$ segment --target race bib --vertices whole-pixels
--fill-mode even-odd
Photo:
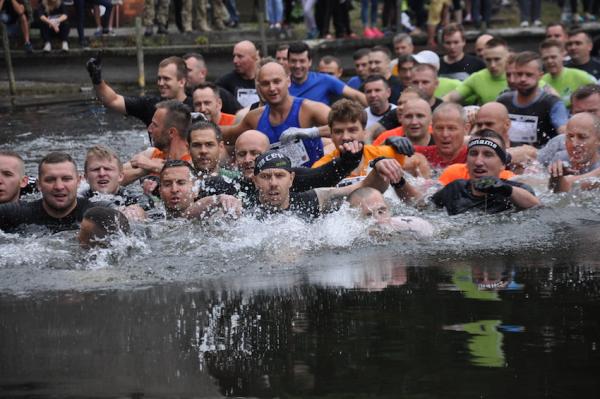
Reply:
[[[309,161],[309,157],[305,147],[301,140],[298,139],[291,142],[284,144],[280,142],[273,143],[270,147],[270,149],[275,150],[287,156],[291,161],[292,167],[298,167]]]
[[[259,101],[259,98],[255,89],[247,88],[238,88],[237,91],[237,101],[244,107],[249,106]]]
[[[532,144],[537,142],[537,137],[538,117],[536,116],[512,114],[508,114],[511,121],[511,127],[509,131],[509,137],[511,142]]]

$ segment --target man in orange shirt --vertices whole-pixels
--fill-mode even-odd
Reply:
[[[357,140],[362,142],[365,138],[366,134],[365,128],[367,116],[362,106],[356,102],[344,99],[335,103],[332,108],[328,118],[328,124],[331,130],[331,138],[336,148],[338,148],[345,143]],[[430,169],[425,157],[419,154],[413,155],[411,151],[401,147],[365,145],[363,149],[363,156],[359,165],[348,177],[366,176],[370,167],[370,162],[375,159],[383,157],[396,159],[405,170],[416,176],[430,177]],[[339,149],[327,154],[313,164],[313,168],[321,166],[340,156]]]
[[[222,112],[222,101],[220,96],[218,87],[214,84],[209,82],[198,84],[194,89],[192,94],[194,111],[202,113],[209,121],[219,126],[229,126],[234,124],[235,119],[235,115],[229,114]]]

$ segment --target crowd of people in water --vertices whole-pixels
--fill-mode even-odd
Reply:
[[[87,150],[82,175],[70,154],[51,151],[39,163],[35,188],[25,173],[23,157],[5,148],[0,153],[0,229],[6,232],[19,231],[24,224],[44,225],[53,230],[80,228],[79,238],[83,246],[97,245],[116,232],[128,232],[131,222],[160,218],[178,219],[235,218],[250,214],[260,219],[285,212],[310,221],[347,203],[358,215],[385,229],[430,237],[434,230],[426,218],[391,216],[389,202],[382,194],[388,190],[408,206],[444,209],[450,216],[472,211],[487,213],[524,210],[542,205],[533,187],[539,187],[540,170],[547,169],[548,179],[542,184],[555,192],[597,189],[600,172],[600,62],[591,57],[592,41],[585,31],[550,23],[538,51],[512,52],[504,40],[483,33],[475,42],[476,54],[466,54],[464,30],[460,24],[447,24],[442,33],[444,56],[426,50],[415,53],[410,34],[400,34],[393,38],[394,56],[384,45],[357,50],[353,57],[356,74],[346,82],[341,80],[341,60],[328,55],[313,63],[310,47],[302,41],[280,46],[273,57],[261,56],[252,41],[241,41],[233,46],[233,70],[213,82],[207,81],[207,60],[197,53],[168,57],[159,63],[157,77],[159,95],[129,96],[119,94],[102,78],[103,60],[93,57],[85,64],[100,103],[112,110],[138,119],[146,125],[152,146],[124,161],[116,150],[99,144]],[[41,199],[20,200],[23,191],[39,190]]]

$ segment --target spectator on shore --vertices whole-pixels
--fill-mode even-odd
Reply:
[[[69,52],[68,37],[70,28],[68,22],[68,18],[61,0],[42,0],[39,5],[37,11],[39,16],[40,28],[40,33],[44,43],[43,52],[51,52],[51,37],[56,36],[62,41],[61,48],[63,52]]]
[[[105,8],[105,12],[100,21],[100,19],[96,17],[96,23],[97,25],[96,36],[109,33],[108,25],[110,16],[112,9],[112,5],[110,0],[74,0],[75,12],[76,16],[78,37],[80,46],[84,48],[89,47],[89,42],[85,36],[84,30],[86,5],[93,4],[93,5],[102,6]]]
[[[231,72],[222,76],[217,80],[216,84],[230,92],[243,107],[247,107],[259,101],[256,89],[256,83],[255,83],[257,64],[259,60],[259,55],[256,46],[251,41],[245,40],[237,43],[233,48],[233,62],[234,70]]]
[[[18,23],[22,32],[24,40],[24,51],[29,54],[33,52],[33,48],[30,41],[29,22],[25,7],[17,0],[0,0],[1,23],[3,23],[8,27]]]

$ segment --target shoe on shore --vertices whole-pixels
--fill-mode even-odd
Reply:
[[[61,50],[61,51],[66,52],[70,51],[69,50],[69,46],[67,41],[62,41]]]
[[[28,54],[32,54],[33,52],[33,47],[31,43],[32,42],[27,42],[25,43],[24,44],[24,51]]]
[[[529,22],[527,21],[523,21],[520,23],[520,27],[523,28],[528,28],[529,26]]]
[[[367,27],[365,27],[363,32],[363,36],[368,39],[376,38],[375,37],[375,33],[371,28]]]
[[[49,42],[45,42],[43,49],[43,52],[48,53],[51,51],[52,47],[51,48],[51,43]]]
[[[386,35],[377,28],[378,27],[373,27],[371,30],[371,31],[374,35],[375,38],[381,38],[385,36]]]

